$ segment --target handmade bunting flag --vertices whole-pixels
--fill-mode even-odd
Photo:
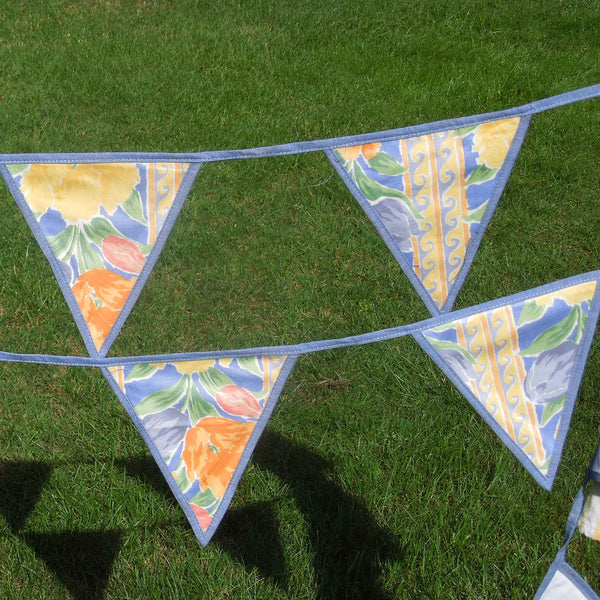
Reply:
[[[594,464],[592,463],[585,476],[583,484],[576,495],[567,519],[564,542],[535,596],[534,600],[598,600],[598,596],[588,584],[566,561],[566,554],[568,546],[576,531],[577,525],[581,520],[584,509],[584,491],[590,479],[594,474]],[[596,459],[600,456],[597,450]]]
[[[573,283],[574,279],[559,282],[543,293],[532,291],[459,312],[462,316],[422,330],[415,338],[542,486],[550,490],[557,469],[582,374],[599,312],[598,276],[593,277]]]
[[[93,354],[106,350],[132,307],[152,268],[200,166],[186,163],[154,163],[108,162],[75,164],[55,163],[10,164],[2,168],[3,175],[51,264],[88,347]]]
[[[196,361],[176,361],[164,363],[141,363],[103,369],[106,377],[138,428],[192,526],[201,544],[206,545],[221,521],[253,450],[268,421],[295,360],[284,356],[246,356],[235,358],[224,358]]]
[[[543,581],[533,600],[598,600],[598,596],[585,580],[565,561],[563,556],[559,556],[555,561]]]
[[[338,148],[326,153],[383,238],[433,315],[449,310],[466,276],[482,235],[493,213],[518,153],[529,122],[529,117],[512,117],[422,135]]]
[[[596,451],[593,459],[587,471],[586,478],[589,482],[587,484],[585,493],[586,497],[581,516],[578,523],[579,531],[583,534],[597,541],[600,541],[600,444]]]

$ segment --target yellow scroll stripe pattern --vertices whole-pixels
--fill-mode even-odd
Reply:
[[[517,443],[538,469],[542,470],[546,459],[546,453],[540,436],[538,419],[533,406],[527,399],[524,387],[525,371],[523,361],[519,354],[519,348],[513,313],[511,307],[502,307],[485,313],[477,314],[463,320],[458,327],[458,339],[460,344],[466,347],[476,361],[474,368],[479,377],[477,381],[471,383],[473,392],[477,398],[511,439]]]

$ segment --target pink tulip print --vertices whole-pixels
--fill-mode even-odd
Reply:
[[[145,263],[145,258],[137,245],[129,240],[116,236],[112,235],[105,238],[102,245],[102,252],[105,258],[113,265],[125,272],[138,275],[142,270]]]
[[[243,388],[233,384],[221,387],[216,394],[216,400],[218,404],[223,410],[232,415],[253,419],[259,418],[263,409],[253,395]]]

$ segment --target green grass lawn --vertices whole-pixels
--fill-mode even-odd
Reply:
[[[99,370],[1,363],[0,373],[0,597],[9,599],[170,598],[249,599],[373,598],[531,599],[561,544],[567,514],[600,436],[600,344],[593,344],[553,492],[543,491],[413,340],[399,340],[300,357],[218,532],[206,549],[201,548],[140,437]],[[168,2],[92,1],[4,3],[0,25],[0,152],[151,151],[175,152],[241,148],[362,133],[497,110],[600,82],[600,2],[349,2]],[[350,335],[417,321],[430,316],[388,250],[322,152],[294,156],[207,164],[202,168],[154,272],[111,351],[112,356],[234,348],[299,342]],[[534,116],[518,161],[455,306],[460,309],[600,267],[600,100],[590,100]],[[0,351],[86,355],[85,348],[50,268],[6,187],[0,190]],[[568,559],[600,592],[600,544],[577,536],[570,548]]]

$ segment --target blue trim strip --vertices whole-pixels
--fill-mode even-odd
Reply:
[[[586,476],[583,486],[578,491],[573,502],[570,512],[567,518],[567,525],[565,529],[565,534],[564,547],[566,553],[566,547],[571,540],[576,530],[583,511],[585,499],[584,489],[588,480]]]
[[[441,308],[439,308],[421,281],[380,218],[377,212],[355,183],[352,177],[343,166],[334,151],[330,150],[324,151],[334,168],[365,212],[388,247],[432,315],[438,315],[450,311],[469,271],[480,244],[483,235],[495,211],[503,191],[519,153],[532,116],[528,115],[522,118],[504,163],[495,180],[494,189],[483,218],[477,230],[467,244],[464,262],[454,282],[451,286],[446,300]]]
[[[564,557],[564,547],[558,554],[548,571],[536,593],[533,600],[540,600],[558,570],[562,572],[584,596],[588,600],[600,600],[596,593],[577,571],[567,563]]]
[[[531,120],[531,115],[525,115],[521,120],[505,161],[495,180],[495,187],[482,220],[479,225],[477,230],[472,236],[467,245],[464,262],[450,290],[447,298],[440,312],[444,313],[450,311],[462,287],[471,267],[485,232],[494,214],[520,151]]]
[[[591,304],[590,311],[583,335],[579,345],[571,376],[552,455],[548,473],[543,475],[517,444],[508,435],[438,352],[421,333],[413,334],[415,339],[423,349],[454,384],[462,394],[540,485],[547,490],[551,490],[559,464],[584,369],[596,326],[600,309],[600,285],[596,276],[597,286]],[[522,301],[527,297],[537,296],[544,293],[541,288],[535,294],[533,289],[524,296],[516,295],[508,302],[502,302],[501,306]],[[459,311],[448,315],[444,322],[459,320],[465,311]],[[467,314],[473,314],[473,308],[477,308],[477,313],[489,310],[485,305],[469,308]],[[568,287],[571,283],[560,287]],[[564,280],[560,283],[565,283],[569,280]]]
[[[118,317],[110,331],[100,350],[99,355],[103,357],[107,354],[112,344],[116,338],[139,297],[162,251],[198,173],[203,163],[195,163],[190,165],[182,180],[178,191],[153,248],[147,258],[143,268],[126,301]]]
[[[140,162],[207,162],[276,156],[331,149],[376,141],[381,141],[416,136],[516,116],[530,115],[576,102],[600,96],[600,84],[596,84],[512,108],[471,116],[449,119],[413,126],[405,127],[377,132],[310,141],[288,143],[257,148],[231,150],[182,153],[131,152],[70,153],[0,154],[0,163],[6,164],[15,163],[47,163]]]
[[[35,218],[20,189],[5,164],[0,164],[0,172],[12,195],[19,207],[40,247],[50,264],[58,283],[81,334],[86,348],[91,356],[96,357],[100,356],[97,350],[81,311],[58,259],[57,258],[39,224]]]
[[[528,290],[411,324],[388,328],[353,336],[289,345],[258,347],[240,349],[115,357],[93,357],[59,356],[43,354],[24,354],[5,352],[0,352],[0,362],[4,361],[67,365],[72,366],[103,367],[133,364],[143,362],[161,362],[197,360],[223,358],[236,358],[242,356],[298,356],[310,353],[368,344],[416,334],[424,330],[475,314],[552,292],[580,283],[591,281],[600,282],[600,270],[574,276]],[[590,339],[593,335],[592,320],[598,317],[591,312],[580,347],[586,342],[588,327],[590,328]]]
[[[183,495],[155,444],[149,435],[131,403],[116,382],[114,378],[107,368],[102,367],[102,373],[117,397],[137,428],[189,522],[201,545],[206,546],[216,531],[229,505],[256,445],[266,426],[278,401],[279,396],[296,361],[295,357],[287,358],[270,393],[269,400],[251,435],[240,460],[219,507],[214,515],[211,523],[206,532],[202,530],[196,517],[188,502]]]
[[[439,308],[421,281],[416,275],[412,267],[383,223],[379,215],[355,183],[351,176],[342,165],[338,158],[333,150],[327,150],[325,153],[335,170],[342,179],[354,197],[360,205],[386,244],[405,274],[409,279],[418,294],[425,304],[430,313],[435,316],[441,314]]]
[[[220,505],[216,512],[210,525],[205,533],[206,539],[206,544],[211,539],[219,525],[227,510],[243,474],[255,448],[278,402],[279,397],[296,362],[297,357],[287,357],[270,394],[268,402],[255,427],[245,448],[239,463],[224,495]]]

